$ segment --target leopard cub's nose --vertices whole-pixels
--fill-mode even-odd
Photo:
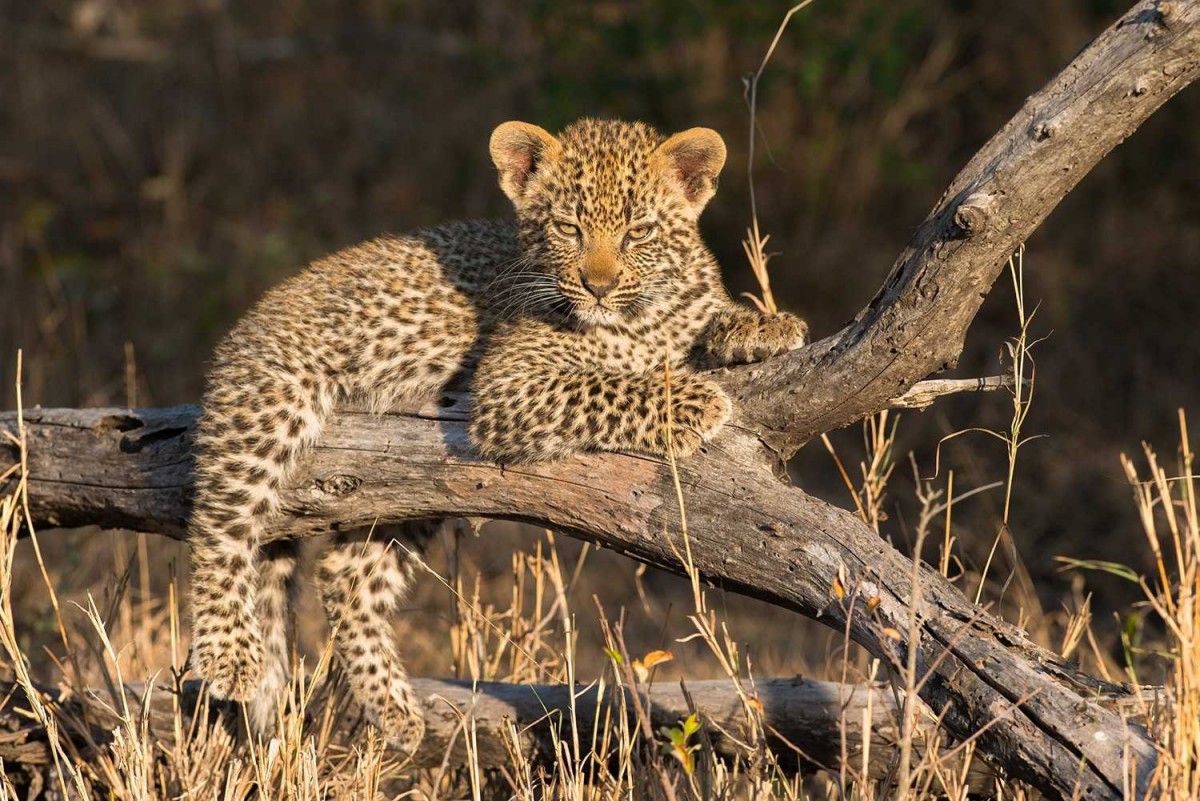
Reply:
[[[600,277],[589,276],[586,272],[581,272],[580,276],[583,286],[595,297],[599,300],[603,298],[617,286],[618,278],[616,275]]]

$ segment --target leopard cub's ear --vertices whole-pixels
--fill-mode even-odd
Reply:
[[[655,152],[660,162],[681,184],[685,196],[698,215],[716,190],[717,178],[726,160],[726,148],[721,136],[712,129],[697,127],[675,134],[660,145]]]
[[[493,131],[489,145],[491,157],[499,173],[500,187],[515,204],[519,204],[530,178],[541,163],[559,152],[561,146],[553,136],[541,127],[518,121],[510,121],[501,124]]]

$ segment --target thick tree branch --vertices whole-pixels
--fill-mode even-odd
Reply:
[[[889,664],[902,664],[909,647],[917,650],[923,698],[955,736],[968,737],[986,725],[979,744],[991,763],[1055,796],[1114,799],[1142,793],[1156,752],[1144,734],[1095,702],[1099,684],[1030,641],[1024,633],[978,609],[934,571],[922,571],[919,598],[913,596],[910,563],[855,517],[775,481],[771,454],[787,456],[810,437],[884,408],[929,373],[955,363],[968,325],[1008,257],[1087,171],[1166,100],[1200,73],[1200,0],[1145,1],[1102,34],[1025,107],[962,171],[908,245],[883,289],[846,330],[813,346],[767,363],[724,371],[716,377],[739,401],[740,419],[703,454],[680,466],[695,566],[706,580],[802,612],[841,629]],[[410,415],[377,417],[340,413],[284,500],[288,516],[272,536],[302,535],[417,516],[478,516],[530,521],[560,529],[670,570],[680,571],[680,513],[668,465],[657,460],[612,454],[583,456],[552,465],[503,466],[477,461],[466,446],[461,402],[451,397],[446,405]],[[35,522],[57,524],[101,523],[180,535],[190,494],[192,408],[161,410],[40,410],[29,413],[30,487]],[[915,607],[919,628],[915,642],[907,639],[909,613]]]
[[[1047,85],[1028,99],[1020,111],[975,155],[954,180],[906,246],[881,290],[844,330],[802,350],[760,365],[729,371],[722,383],[737,397],[747,423],[786,457],[814,436],[854,422],[881,409],[923,377],[956,364],[968,326],[1010,256],[1088,172],[1174,94],[1192,82],[1200,71],[1200,4],[1193,0],[1140,2],[1087,47]]]
[[[1092,798],[1119,798],[1126,753],[1134,755],[1142,778],[1154,763],[1154,749],[1141,733],[1095,701],[1099,691],[1119,697],[1123,690],[1093,680],[1029,640],[1024,633],[977,608],[933,570],[922,570],[920,600],[912,599],[911,563],[854,516],[777,482],[765,465],[756,463],[757,439],[733,430],[701,455],[680,465],[694,565],[706,581],[804,613],[843,631],[893,666],[904,663],[910,605],[916,605],[920,627],[917,670],[927,678],[921,696],[955,735],[966,738],[991,722],[980,738],[981,751],[995,764],[1054,793],[1069,797],[1076,786]],[[271,537],[304,536],[410,517],[473,516],[535,522],[628,554],[643,562],[679,573],[683,547],[680,512],[669,468],[658,460],[612,454],[584,456],[558,463],[508,467],[478,460],[471,452],[464,430],[465,398],[451,398],[410,415],[375,416],[349,411],[338,414],[283,501],[287,514]],[[191,476],[191,437],[197,409],[179,407],[159,410],[31,410],[26,416],[32,516],[47,525],[100,523],[183,536]]]

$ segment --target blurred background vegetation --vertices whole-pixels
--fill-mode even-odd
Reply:
[[[407,1],[229,3],[218,0],[47,0],[0,6],[0,379],[11,407],[17,348],[23,349],[25,403],[64,406],[195,403],[211,346],[261,292],[314,257],[386,231],[400,232],[454,218],[508,215],[485,149],[493,125],[515,117],[555,128],[583,115],[644,119],[669,131],[704,124],[725,134],[731,158],[703,226],[734,292],[753,287],[740,242],[749,218],[743,78],[757,66],[788,3],[649,0],[643,2]],[[1087,42],[1128,6],[1123,0],[855,0],[822,0],[800,14],[784,36],[759,90],[761,143],[753,170],[763,231],[771,235],[773,285],[782,306],[808,316],[818,337],[833,333],[872,297],[911,232],[969,156]],[[1057,572],[1057,554],[1140,563],[1138,521],[1116,456],[1149,438],[1167,449],[1176,437],[1175,408],[1193,403],[1200,380],[1200,340],[1194,333],[1200,264],[1200,98],[1193,89],[1173,101],[1081,183],[1027,245],[1027,299],[1041,304],[1035,319],[1036,395],[1025,433],[1047,434],[1021,451],[1011,528],[1041,603],[1054,610],[1073,579]],[[924,473],[931,475],[939,439],[972,425],[1005,429],[1012,409],[1002,395],[959,397],[902,417],[897,454],[914,451]],[[1002,278],[971,331],[958,375],[1002,372],[1000,352],[1017,327],[1011,286]],[[941,447],[961,490],[1004,478],[1003,444],[975,433]],[[977,495],[955,520],[967,564],[982,562],[998,527],[1001,494]],[[817,442],[800,455],[793,470],[798,484],[842,505],[851,504],[825,449]],[[901,460],[883,532],[901,541],[913,511],[911,470]],[[1103,575],[1089,577],[1100,621],[1139,592],[1137,588]],[[851,429],[833,440],[848,463],[861,453],[861,434]]]

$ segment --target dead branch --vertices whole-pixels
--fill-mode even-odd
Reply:
[[[894,409],[925,409],[937,399],[946,395],[967,392],[989,392],[1014,386],[1014,379],[1007,375],[1000,375],[977,378],[963,379],[932,379],[919,382],[902,394],[889,402],[888,407]]]
[[[338,414],[283,501],[288,515],[271,534],[278,537],[315,535],[395,519],[454,515],[536,522],[619,551],[648,564],[680,573],[680,511],[668,470],[656,459],[610,454],[587,455],[555,464],[511,467],[480,461],[470,450],[464,429],[466,397],[448,397],[413,414],[376,416],[349,411]],[[911,563],[854,516],[778,482],[753,456],[759,452],[756,439],[736,430],[709,448],[708,456],[680,464],[694,564],[706,581],[804,613],[842,630],[891,665],[902,665],[911,595]],[[1106,768],[1119,772],[1125,748],[1138,756],[1139,766],[1153,764],[1151,742],[1094,699],[1100,691],[1119,697],[1124,690],[1097,682],[1029,640],[1023,632],[977,608],[932,569],[922,571],[918,670],[929,677],[921,696],[956,736],[970,736],[988,721],[997,721],[980,737],[981,751],[1007,770],[1026,777],[1086,777],[1094,764],[1094,792],[1100,792]],[[26,414],[32,514],[43,523],[57,525],[96,523],[183,536],[191,477],[191,439],[196,407],[144,410],[32,410]]]
[[[979,307],[1011,255],[1088,172],[1174,94],[1194,80],[1200,67],[1200,8],[1196,1],[1145,0],[1134,5],[1026,103],[957,175],[897,259],[892,272],[878,293],[845,329],[794,354],[730,374],[724,384],[737,397],[748,421],[775,448],[787,457],[807,440],[875,413],[922,378],[956,364],[965,334]]]

